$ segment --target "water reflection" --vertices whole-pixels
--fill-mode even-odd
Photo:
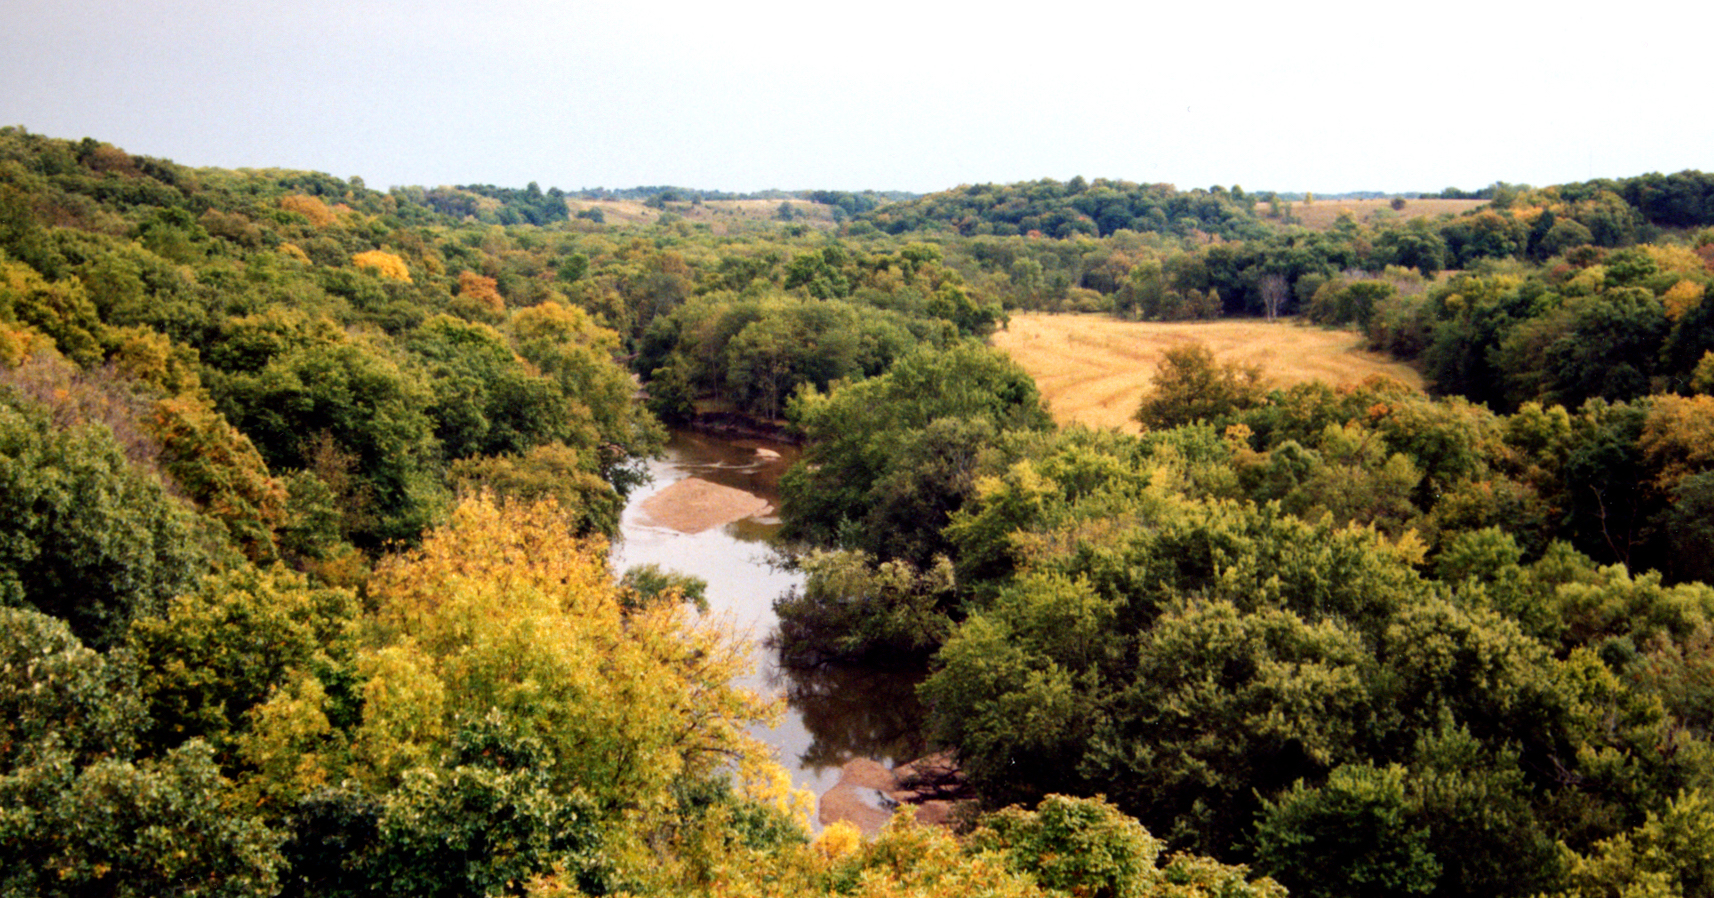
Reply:
[[[690,535],[650,524],[640,503],[679,480],[694,476],[755,494],[777,507],[779,477],[797,458],[796,448],[753,440],[726,440],[697,434],[675,433],[663,457],[648,465],[654,481],[632,494],[621,521],[621,537],[612,550],[615,571],[647,562],[706,580],[710,614],[720,617],[751,638],[757,673],[742,684],[765,694],[786,695],[789,709],[778,727],[756,730],[756,735],[775,748],[797,785],[821,794],[837,782],[840,765],[857,756],[902,763],[919,755],[921,710],[913,691],[922,671],[825,667],[809,671],[782,671],[762,644],[778,624],[771,605],[777,596],[802,585],[801,573],[781,568],[768,543],[780,527],[777,518],[767,514]]]
[[[800,455],[797,447],[757,440],[729,440],[688,432],[674,432],[669,442],[665,462],[681,474],[673,480],[688,476],[696,476],[722,485],[749,492],[777,505],[779,478]]]
[[[922,733],[924,711],[914,689],[926,672],[917,668],[897,669],[831,665],[808,669],[794,669],[776,674],[775,683],[784,689],[793,712],[801,717],[812,740],[799,759],[802,765],[819,768],[836,767],[855,757],[869,757],[894,765],[912,760],[925,754]]]

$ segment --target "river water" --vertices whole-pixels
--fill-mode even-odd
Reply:
[[[709,614],[732,624],[752,646],[756,672],[740,684],[767,695],[787,695],[788,709],[778,727],[757,729],[756,734],[775,749],[797,785],[821,794],[838,782],[841,765],[855,757],[870,757],[889,764],[910,760],[920,754],[920,708],[914,694],[917,672],[829,666],[808,671],[781,671],[764,642],[778,623],[771,606],[776,597],[802,584],[801,574],[778,566],[770,543],[780,524],[770,513],[689,535],[651,524],[640,504],[677,481],[693,476],[749,492],[778,506],[778,477],[797,459],[796,447],[753,440],[728,440],[680,431],[674,434],[663,457],[648,463],[653,481],[633,492],[621,520],[621,535],[612,550],[614,570],[650,563],[706,580]],[[778,455],[758,454],[758,448]]]

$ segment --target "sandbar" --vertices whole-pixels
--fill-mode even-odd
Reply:
[[[691,477],[671,484],[640,504],[652,524],[688,534],[693,534],[748,518],[769,513],[773,509],[767,501],[751,493],[735,488],[723,486],[701,478]]]

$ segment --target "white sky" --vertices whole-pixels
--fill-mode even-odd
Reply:
[[[406,0],[8,0],[0,37],[0,122],[63,138],[96,137],[134,152],[198,166],[302,168],[364,178],[370,187],[483,183],[567,188],[669,185],[736,191],[782,188],[937,190],[968,183],[1083,177],[1288,191],[1475,189],[1497,180],[1540,184],[1714,167],[1714,119],[1705,106],[1711,6],[1653,0],[1601,6],[1498,2],[1100,3],[1078,0],[1027,4],[891,0],[855,3]]]

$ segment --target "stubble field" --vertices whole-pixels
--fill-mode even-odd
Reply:
[[[1279,387],[1317,379],[1335,385],[1354,384],[1374,375],[1388,376],[1421,390],[1422,377],[1407,365],[1361,349],[1362,337],[1352,332],[1300,326],[1287,321],[1233,320],[1164,323],[1123,321],[1106,315],[1014,313],[1007,328],[994,334],[992,344],[1007,353],[1035,378],[1057,422],[1138,432],[1140,427],[1131,419],[1166,349],[1200,340],[1219,360],[1259,366],[1268,381]]]
[[[691,224],[707,224],[715,234],[723,234],[762,222],[777,222],[781,200],[710,200],[700,204],[685,202],[668,203],[665,209],[655,209],[635,200],[592,200],[570,199],[567,204],[572,215],[590,208],[602,211],[606,225],[646,224],[658,221],[663,212],[670,212]],[[820,229],[833,229],[832,207],[798,199],[783,200],[794,210],[794,221]]]
[[[1436,219],[1443,215],[1458,216],[1485,205],[1487,200],[1467,200],[1428,198],[1407,200],[1402,209],[1392,210],[1389,199],[1319,199],[1309,204],[1298,202],[1285,204],[1291,213],[1303,226],[1312,230],[1326,230],[1332,227],[1342,214],[1349,214],[1359,223],[1377,223],[1388,220],[1407,221],[1418,218]],[[1258,205],[1258,214],[1266,214],[1267,206]]]

